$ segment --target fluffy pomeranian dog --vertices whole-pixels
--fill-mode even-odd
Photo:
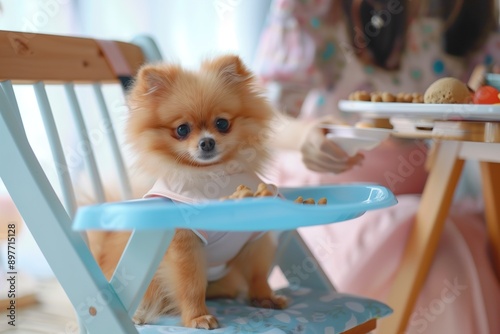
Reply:
[[[266,147],[273,111],[257,86],[251,73],[237,56],[227,55],[203,62],[199,71],[190,71],[172,64],[145,65],[139,71],[128,97],[130,114],[126,127],[126,134],[136,156],[139,166],[158,181],[145,196],[163,196],[180,202],[195,203],[201,200],[221,198],[234,192],[239,183],[255,189],[261,181],[258,177],[269,155]],[[267,280],[275,251],[272,240],[267,233],[231,233],[178,229],[134,317],[135,323],[147,323],[164,314],[179,312],[184,326],[196,328],[213,329],[219,326],[216,318],[208,312],[205,302],[206,298],[233,298],[245,291],[250,301],[256,307],[285,308],[287,303],[286,297],[274,295]],[[112,275],[130,234],[113,232],[92,240],[91,248],[99,264],[108,278]]]

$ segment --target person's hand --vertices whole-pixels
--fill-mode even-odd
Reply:
[[[305,136],[300,148],[303,161],[307,168],[313,171],[320,172],[325,172],[340,173],[348,170],[356,165],[360,165],[364,158],[362,154],[357,154],[351,157],[337,145],[333,141],[326,138],[326,133],[327,131],[318,127],[319,123],[314,126],[313,125]]]

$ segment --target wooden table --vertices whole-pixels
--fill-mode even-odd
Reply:
[[[434,140],[435,147],[431,169],[421,199],[420,205],[394,282],[387,302],[395,311],[392,316],[380,321],[378,333],[397,334],[405,332],[408,322],[433,260],[453,197],[465,160],[477,160],[480,164],[486,218],[492,262],[498,278],[500,278],[500,121],[435,121],[432,127],[423,127],[408,131],[396,131],[395,136],[410,138],[426,138]]]
[[[500,276],[500,106],[496,105],[450,104],[449,105],[404,103],[376,103],[344,100],[339,102],[339,108],[345,112],[355,113],[372,120],[372,124],[383,123],[379,119],[389,119],[395,130],[394,136],[408,138],[431,139],[434,143],[434,150],[431,156],[431,169],[421,199],[415,221],[409,236],[395,280],[392,285],[387,303],[394,309],[394,314],[380,322],[378,332],[385,334],[399,334],[405,332],[411,314],[429,271],[446,220],[456,187],[466,160],[479,160],[486,217],[492,265],[499,280]]]

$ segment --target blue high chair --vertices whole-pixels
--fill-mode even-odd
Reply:
[[[285,199],[271,198],[257,198],[238,201],[217,201],[196,205],[183,205],[168,203],[160,199],[146,199],[132,200],[132,189],[104,92],[109,83],[126,85],[141,64],[162,59],[152,39],[142,36],[130,43],[16,32],[0,31],[0,175],[24,220],[70,300],[79,319],[82,333],[203,333],[203,330],[183,328],[177,316],[166,316],[153,324],[135,326],[131,319],[163,255],[167,250],[175,228],[202,228],[206,230],[224,230],[281,231],[277,238],[279,246],[275,261],[291,284],[279,292],[289,298],[289,307],[283,310],[271,310],[251,307],[243,300],[211,300],[206,304],[219,321],[222,327],[211,332],[216,333],[367,333],[375,328],[377,319],[390,315],[392,309],[376,300],[336,292],[295,229],[299,227],[338,222],[358,217],[366,211],[394,205],[396,201],[392,193],[379,185],[360,184],[280,189]],[[96,204],[77,208],[74,189],[81,190],[74,169],[63,152],[69,143],[60,134],[68,131],[69,123],[59,124],[52,110],[47,91],[51,84],[59,86],[72,119],[78,142],[93,189]],[[100,172],[103,166],[94,152],[97,145],[88,126],[88,116],[92,111],[81,107],[82,97],[76,93],[80,83],[90,89],[90,99],[94,99],[105,130],[101,135],[107,139],[115,172],[120,182],[123,202],[107,202]],[[134,231],[111,280],[106,279],[87,247],[85,230]],[[30,86],[35,95],[53,162],[49,167],[46,163],[47,156],[33,150],[39,138],[30,138],[34,110],[27,116],[20,112],[17,102],[28,102],[16,92],[17,84]],[[327,197],[329,204],[324,206],[304,206],[292,202],[299,195],[305,197]],[[295,275],[297,266],[305,270],[307,274]]]

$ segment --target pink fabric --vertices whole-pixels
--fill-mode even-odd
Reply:
[[[322,174],[309,171],[302,163],[299,152],[283,152],[278,155],[279,169],[273,173],[271,181],[281,186],[313,185],[323,183],[375,182],[385,185],[398,194],[398,205],[389,208],[365,213],[362,217],[342,223],[301,229],[300,232],[327,274],[339,291],[361,295],[387,301],[387,295],[392,284],[420,201],[420,196],[426,175],[422,166],[417,165],[416,152],[411,160],[410,153],[423,149],[417,141],[406,148],[388,143],[367,153],[364,165],[342,174]],[[487,234],[482,207],[469,199],[455,204],[451,208],[430,272],[408,323],[407,334],[420,333],[489,334],[500,333],[500,319],[497,314],[500,309],[500,286],[495,277],[487,250]],[[384,166],[389,167],[390,149],[398,161],[414,161],[409,165],[403,163],[404,167],[393,167],[384,171]],[[390,184],[384,176],[388,170],[404,177],[404,182]],[[413,172],[408,166],[415,166]]]
[[[362,166],[357,166],[350,170],[341,174],[325,173],[317,173],[307,169],[301,159],[301,153],[296,151],[285,151],[277,152],[273,160],[275,162],[269,173],[269,182],[284,186],[294,186],[341,183],[362,182],[368,182],[380,184],[386,186],[395,194],[416,194],[422,192],[427,175],[424,165],[427,151],[426,145],[420,141],[405,141],[394,139],[386,141],[376,148],[370,151],[362,152],[365,156]]]
[[[500,333],[500,319],[497,314],[500,309],[500,287],[494,276],[487,251],[487,236],[481,208],[466,200],[453,206],[447,220],[437,252],[426,282],[411,316],[406,333],[452,333],[456,334],[485,333]],[[409,234],[420,199],[419,195],[404,195],[398,197],[399,204],[391,208],[369,212],[363,216],[348,222],[333,225],[305,228],[299,231],[322,266],[339,291],[358,294],[385,301],[401,259],[402,252]]]

